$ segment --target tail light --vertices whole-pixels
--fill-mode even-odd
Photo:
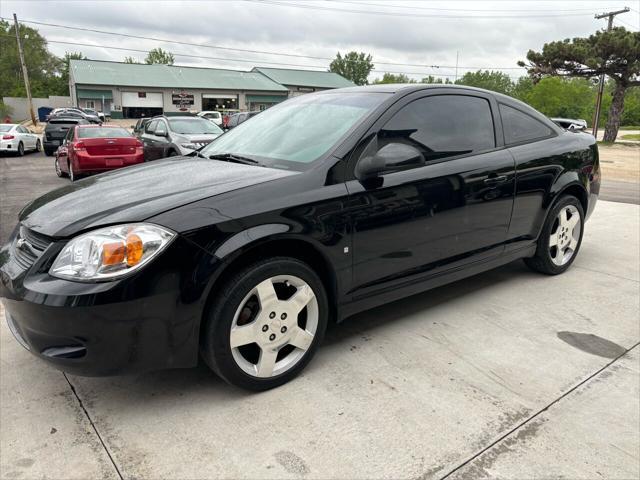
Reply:
[[[139,140],[136,140],[135,147],[137,148],[141,148],[143,147],[143,143]]]
[[[2,138],[4,140],[11,140],[15,138],[15,136],[11,135],[3,135]]]
[[[76,151],[81,151],[86,150],[85,144],[82,142],[76,142],[73,146]]]

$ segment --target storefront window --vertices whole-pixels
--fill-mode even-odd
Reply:
[[[207,96],[203,96],[202,101],[202,111],[224,111],[231,110],[233,111],[238,110],[238,100],[237,96],[230,98],[208,98]]]

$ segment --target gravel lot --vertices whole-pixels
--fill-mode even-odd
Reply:
[[[324,346],[302,376],[281,388],[260,394],[249,394],[227,386],[204,367],[113,378],[85,378],[62,374],[41,363],[16,343],[3,320],[0,324],[0,478],[9,478],[465,478],[640,478],[640,295],[640,206],[600,201],[587,227],[580,255],[568,273],[554,278],[533,274],[520,262],[358,315],[330,329]],[[23,203],[69,180],[55,178],[51,159],[31,154],[23,158],[0,158],[1,238],[5,240]]]

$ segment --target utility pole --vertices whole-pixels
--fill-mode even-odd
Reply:
[[[455,74],[455,80],[457,83],[458,75],[458,65],[459,55],[459,51],[457,51],[456,54]]]
[[[37,125],[37,120],[34,113],[31,93],[27,69],[26,65],[19,32],[19,26],[16,14],[14,13],[13,15],[16,35],[17,45],[22,68],[24,82],[28,100],[30,114],[32,121],[33,125]]]
[[[593,136],[597,138],[599,118],[600,118],[602,98],[603,94],[605,79],[605,75],[603,72],[599,78],[599,82],[598,91],[596,99],[596,104],[593,121],[593,126],[592,130]],[[607,32],[611,30],[613,26],[613,18],[619,14],[629,12],[629,7],[619,10],[595,15],[596,19],[608,18]]]

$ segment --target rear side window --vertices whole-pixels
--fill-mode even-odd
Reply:
[[[131,137],[131,135],[128,131],[123,128],[113,127],[99,128],[101,127],[94,127],[90,128],[80,128],[78,131],[78,138],[103,138],[126,137]]]
[[[398,142],[410,145],[421,151],[427,161],[484,151],[495,148],[495,137],[493,120],[489,102],[484,98],[462,95],[438,95],[415,100],[398,111],[379,133],[379,139],[384,143]]]
[[[547,138],[553,134],[553,131],[546,125],[529,115],[521,111],[506,105],[500,104],[500,112],[504,129],[505,141],[507,145],[533,141]]]

